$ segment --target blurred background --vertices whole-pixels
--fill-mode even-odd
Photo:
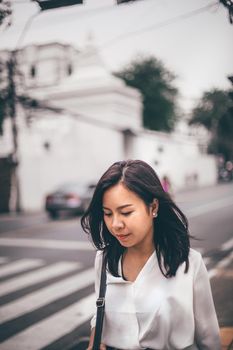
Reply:
[[[80,228],[80,216],[87,207],[99,177],[113,162],[123,159],[143,159],[153,167],[160,177],[165,190],[170,192],[190,220],[190,232],[201,240],[192,242],[192,246],[201,252],[208,269],[221,332],[223,349],[233,349],[233,269],[232,255],[233,239],[233,106],[233,2],[229,0],[210,1],[200,0],[88,0],[1,0],[0,5],[0,262],[1,266],[0,275],[0,333],[1,349],[84,349],[89,330],[89,320],[94,311],[93,278],[94,249]]]

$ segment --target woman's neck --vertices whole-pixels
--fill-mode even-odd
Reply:
[[[128,256],[136,257],[147,258],[151,256],[155,249],[154,244],[150,244],[152,245],[142,246],[136,246],[127,248],[125,252]]]

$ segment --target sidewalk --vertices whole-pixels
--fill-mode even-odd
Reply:
[[[17,213],[0,214],[0,234],[6,232],[18,229],[28,228],[32,226],[39,225],[46,223],[49,221],[47,217],[45,212],[41,211],[37,211],[39,212],[23,212],[19,214]]]

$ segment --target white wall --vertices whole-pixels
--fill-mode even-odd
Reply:
[[[68,116],[50,116],[43,118],[34,122],[30,128],[22,128],[20,135],[20,165],[19,170],[22,200],[22,205],[25,210],[34,210],[43,209],[45,196],[59,185],[66,182],[79,182],[83,183],[96,182],[105,170],[114,162],[125,158],[123,146],[123,136],[120,132],[103,128],[85,123]],[[175,190],[216,184],[217,179],[216,163],[214,157],[199,154],[197,145],[193,141],[185,140],[179,141],[171,138],[165,134],[146,132],[133,137],[133,149],[131,148],[130,158],[145,160],[153,167],[159,176],[168,175]],[[51,146],[48,150],[43,146],[47,142]]]
[[[197,143],[193,138],[183,137],[179,139],[178,135],[174,137],[161,133],[146,132],[143,133],[135,139],[134,158],[142,159],[149,163],[156,171],[160,178],[164,175],[167,175],[170,179],[174,189],[175,190],[200,186],[213,185],[217,182],[217,169],[215,157],[207,155],[200,154]]]
[[[48,120],[42,119],[33,123],[30,129],[25,128],[20,134],[20,158],[21,160],[19,170],[22,199],[22,205],[25,210],[35,210],[42,209],[44,204],[44,197],[58,186],[67,182],[79,182],[83,183],[96,182],[108,166],[109,166],[117,159],[123,159],[122,136],[118,131],[107,130],[97,126],[91,126],[82,122],[78,122],[72,118],[64,116],[60,118],[50,116]],[[45,142],[50,143],[50,149],[46,150],[44,146]]]

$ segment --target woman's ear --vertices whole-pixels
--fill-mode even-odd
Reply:
[[[152,212],[153,216],[157,216],[157,214],[159,207],[159,203],[158,199],[155,199],[154,197],[152,204],[151,203]]]

